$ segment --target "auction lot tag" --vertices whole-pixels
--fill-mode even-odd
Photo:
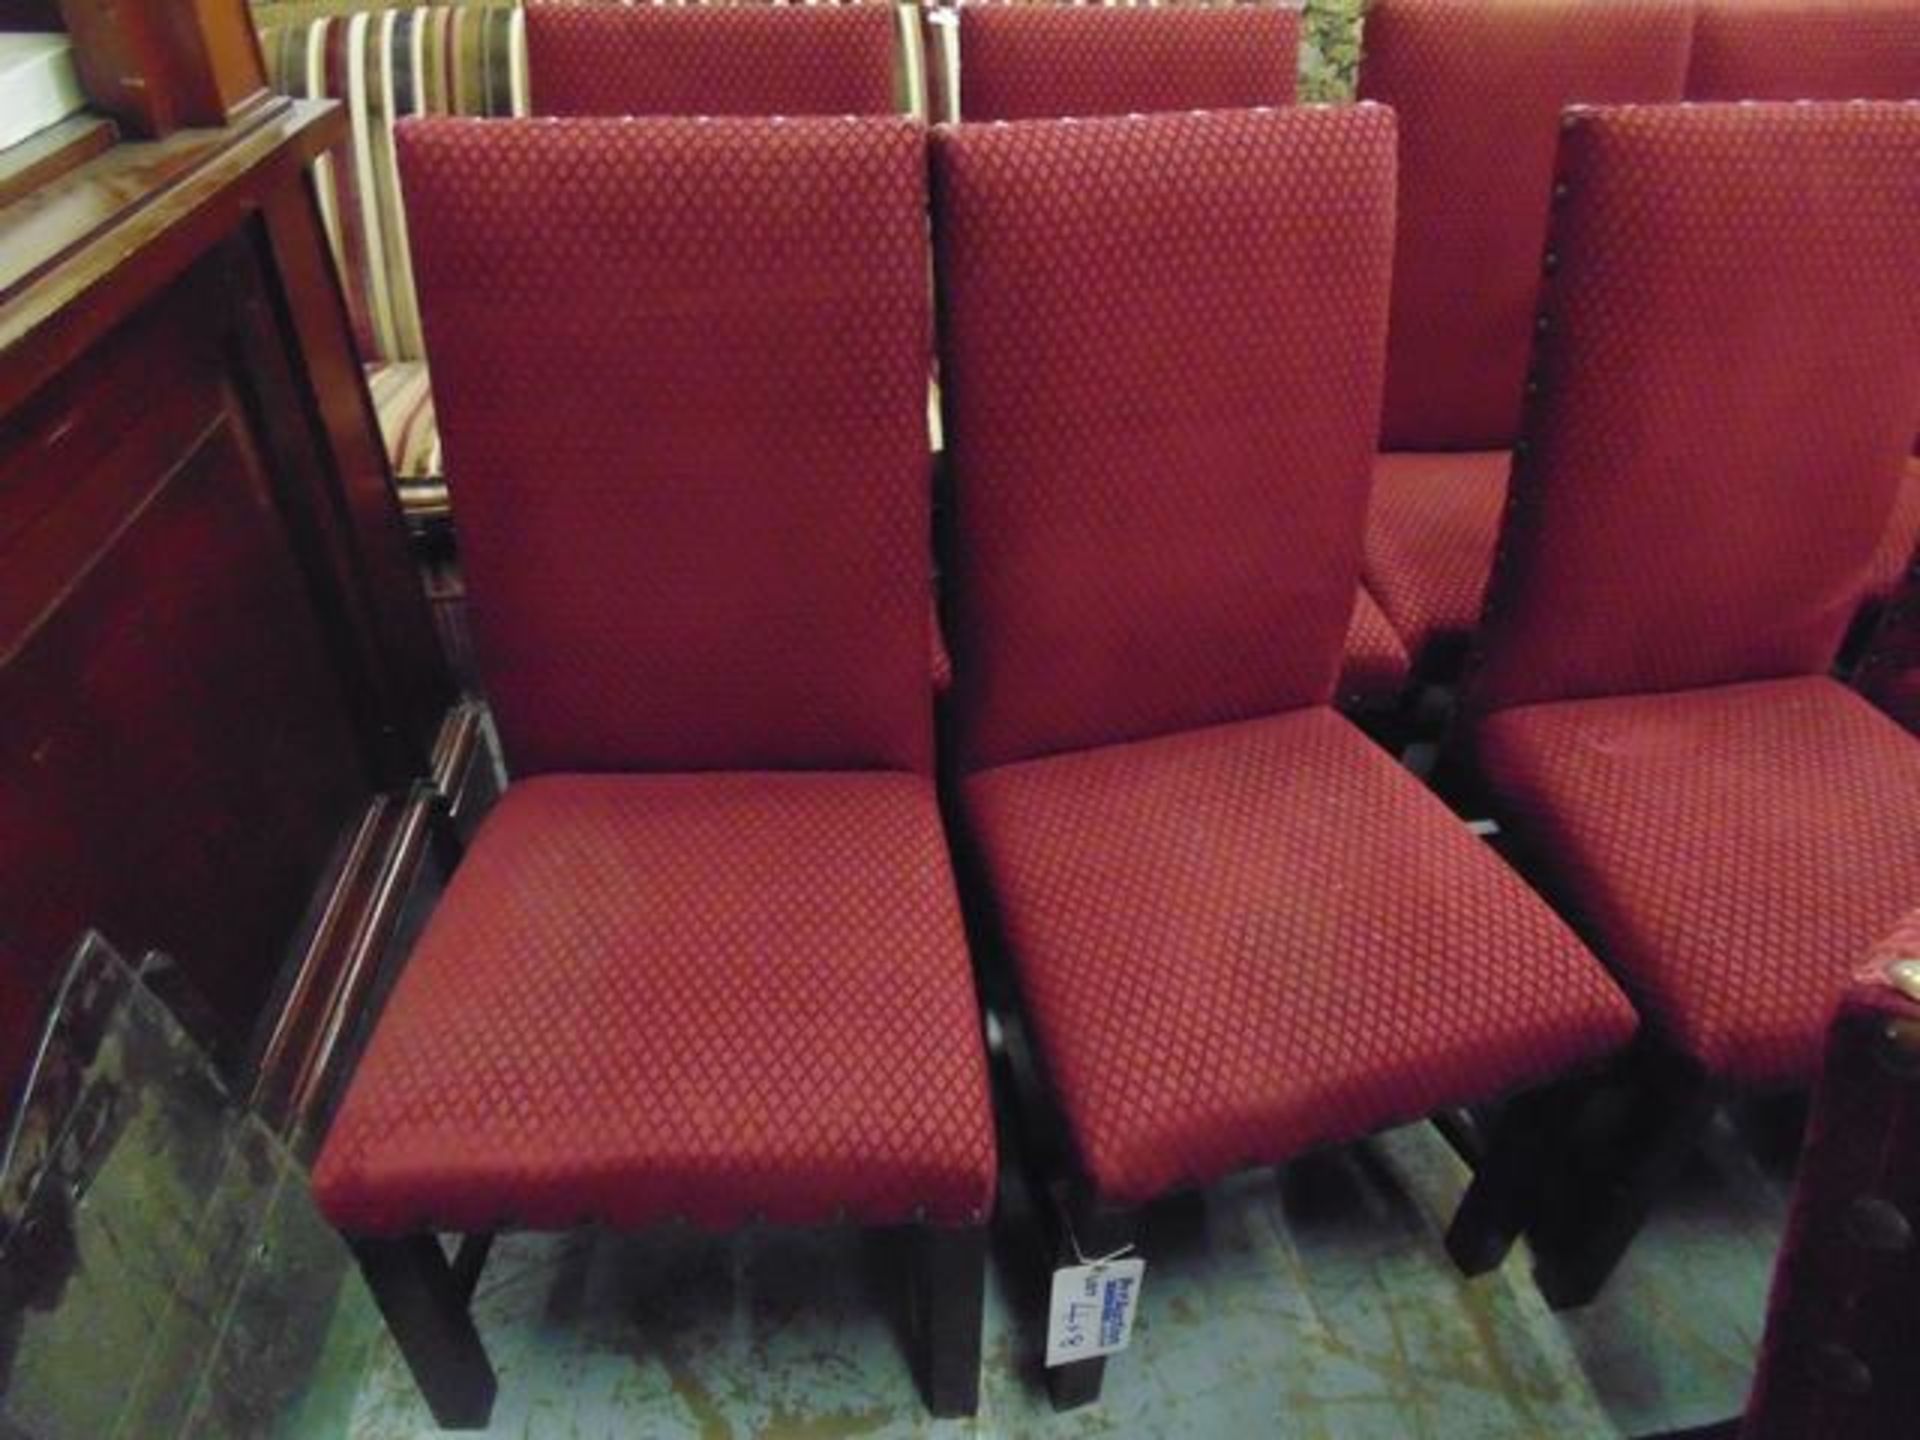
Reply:
[[[1129,1341],[1145,1265],[1139,1257],[1064,1267],[1054,1271],[1045,1365],[1049,1367],[1104,1356],[1124,1350]]]

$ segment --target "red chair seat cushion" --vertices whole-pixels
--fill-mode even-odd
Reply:
[[[1278,716],[1022,762],[981,772],[963,783],[962,800],[1044,1062],[1086,1170],[1101,1195],[1124,1204],[1370,1132],[1384,1125],[1543,1080],[1622,1046],[1638,1023],[1628,1003],[1563,924],[1438,801],[1332,710],[1314,707]]]
[[[1336,693],[1342,706],[1353,710],[1375,711],[1393,708],[1404,693],[1410,678],[1410,659],[1403,644],[1373,597],[1363,589],[1357,592],[1344,650]]]
[[[1748,1087],[1806,1084],[1817,1074],[1824,1026],[1844,980],[1861,955],[1920,895],[1920,744],[1844,687],[1822,677],[1803,677],[1673,693],[1547,703],[1492,714],[1479,726],[1478,759],[1500,815],[1527,851],[1537,874],[1674,1045],[1719,1078]]]
[[[421,1229],[564,1228],[589,1220],[629,1228],[673,1217],[724,1228],[758,1215],[774,1223],[901,1222],[921,1212],[937,1223],[976,1222],[989,1206],[996,1166],[981,1032],[962,927],[931,783],[907,774],[792,774],[541,777],[513,786],[481,829],[389,1001],[315,1169],[315,1190],[325,1216],[348,1233],[387,1234]]]
[[[1408,651],[1417,674],[1431,675],[1457,666],[1478,623],[1491,571],[1506,499],[1510,456],[1505,450],[1455,453],[1389,452],[1376,457],[1364,544],[1363,578]]]

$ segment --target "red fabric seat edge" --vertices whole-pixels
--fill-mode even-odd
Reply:
[[[716,1230],[751,1221],[978,1224],[993,1203],[995,1147],[977,1001],[931,781],[907,774],[762,774],[547,776],[515,784],[488,816],[394,990],[314,1168],[314,1191],[326,1218],[351,1234],[567,1227],[587,1221],[631,1229],[679,1218]]]
[[[1920,888],[1920,745],[1845,687],[1817,675],[1666,693],[1552,702],[1506,709],[1479,722],[1474,757],[1499,818],[1543,888],[1613,969],[1665,1040],[1718,1080],[1752,1090],[1805,1085],[1817,1069],[1822,1028],[1837,985],[1876,927],[1890,923]]]
[[[1053,1091],[1058,1095],[1083,1169],[1104,1201],[1124,1206],[1365,1135],[1452,1104],[1490,1100],[1604,1061],[1632,1039],[1638,1016],[1595,960],[1528,887],[1427,791],[1333,710],[1317,708],[1011,764],[973,774],[962,784],[961,806]]]

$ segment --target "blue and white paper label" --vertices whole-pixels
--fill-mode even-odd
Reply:
[[[1050,1367],[1104,1356],[1123,1350],[1129,1341],[1146,1262],[1138,1257],[1059,1269],[1054,1272],[1045,1365]]]

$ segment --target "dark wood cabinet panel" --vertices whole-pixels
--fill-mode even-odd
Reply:
[[[237,0],[192,0],[148,37],[188,22],[199,49],[165,41],[166,56],[210,58],[222,105],[243,100],[235,123],[115,144],[0,205],[0,1096],[14,1089],[51,983],[83,930],[98,927],[126,954],[164,949],[193,1008],[188,1020],[276,1124],[295,1132],[328,1091],[439,824],[442,760],[471,750],[472,716],[458,707],[408,548],[305,167],[345,131],[335,105],[245,100],[251,70],[232,24]]]
[[[243,1043],[283,968],[316,882],[372,788],[307,577],[240,395],[244,377],[229,373],[207,285],[188,285],[128,326],[38,404],[6,424],[0,446],[0,744],[0,905],[16,955],[55,964],[84,924],[99,925],[126,947],[167,949],[213,1016],[227,1048]],[[45,463],[68,441],[67,465]]]

